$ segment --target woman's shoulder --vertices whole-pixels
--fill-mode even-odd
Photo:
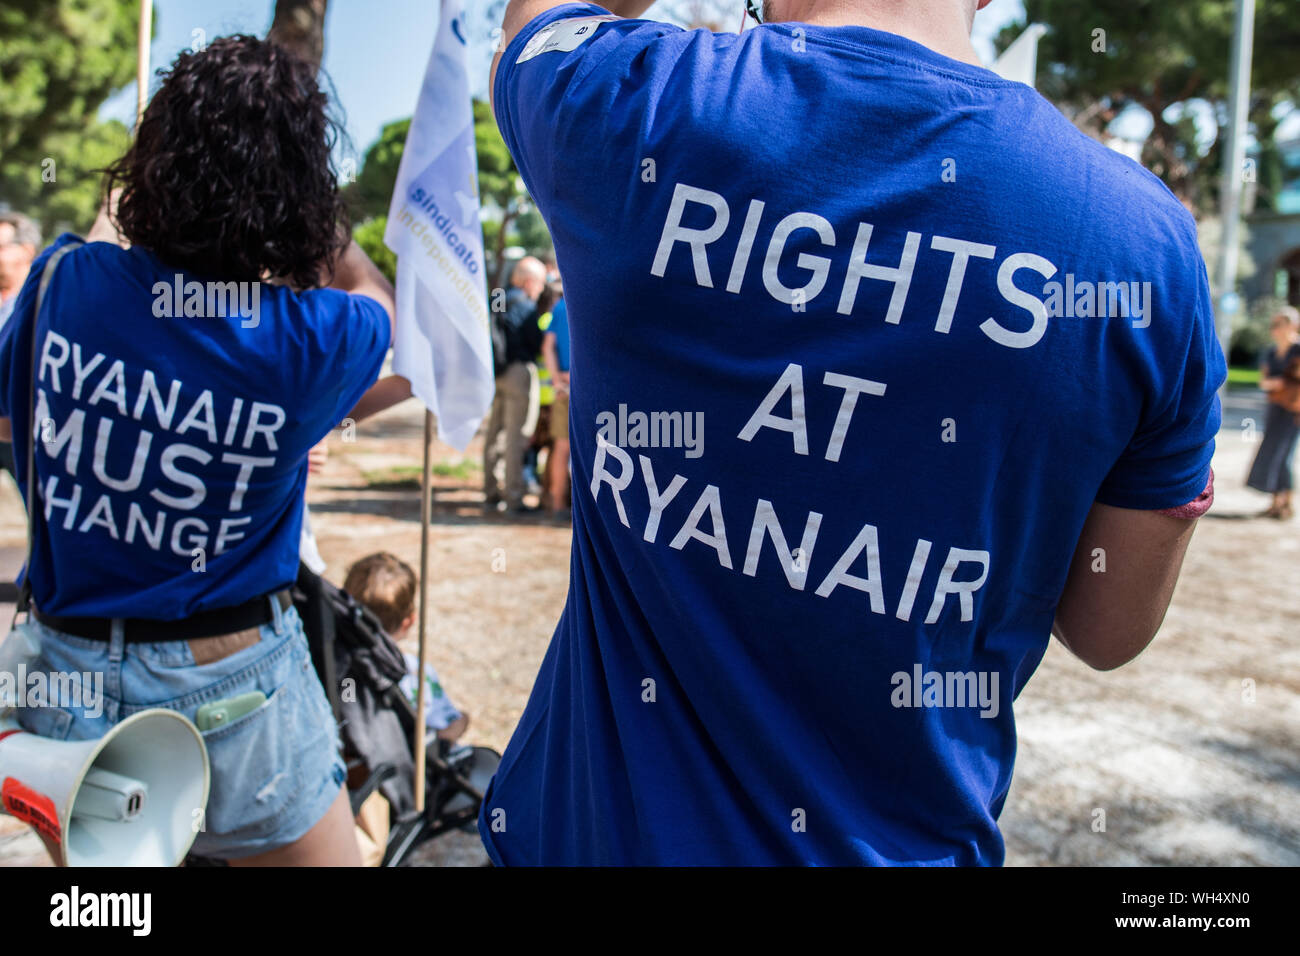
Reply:
[[[139,246],[122,246],[105,240],[89,240],[75,233],[65,232],[44,249],[31,266],[31,275],[39,274],[53,255],[63,249],[64,253],[63,262],[93,262],[103,264],[136,264],[145,270],[161,268],[161,264],[154,261],[148,251]]]
[[[74,252],[81,246],[85,245],[84,239],[75,233],[69,232],[64,232],[40,252],[32,262],[29,273],[29,278],[40,275],[48,261],[60,250],[66,249],[68,253]]]
[[[277,312],[293,316],[295,320],[312,324],[325,324],[342,319],[348,310],[350,297],[345,291],[329,288],[294,289],[286,285],[267,283],[262,283],[262,291]]]

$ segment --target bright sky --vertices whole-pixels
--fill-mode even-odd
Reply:
[[[385,123],[412,115],[436,27],[438,0],[330,0],[326,24],[324,70],[334,86],[340,115],[352,144],[336,153],[340,161],[352,155],[358,163]],[[153,70],[169,65],[180,50],[221,35],[240,32],[264,35],[271,22],[274,0],[155,0],[156,30],[151,52]],[[991,39],[1004,24],[1022,15],[1022,0],[995,0],[977,16],[974,40],[977,52],[989,61],[994,56]],[[134,81],[103,104],[99,115],[133,124],[136,95]],[[473,48],[475,72],[471,79],[477,95],[486,96],[490,52],[485,24]],[[662,4],[656,4],[646,15],[654,18]],[[478,0],[468,0],[466,8],[473,8]],[[739,12],[742,0],[734,0]]]

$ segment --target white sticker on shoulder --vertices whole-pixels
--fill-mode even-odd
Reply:
[[[621,19],[611,15],[564,19],[542,29],[527,43],[515,63],[522,63],[542,53],[554,51],[571,51],[594,36],[601,23]]]

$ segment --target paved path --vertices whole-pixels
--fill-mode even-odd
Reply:
[[[1016,705],[1020,746],[1015,778],[1001,823],[1008,842],[1008,864],[1300,865],[1300,557],[1300,522],[1281,523],[1252,517],[1265,507],[1268,499],[1243,487],[1258,439],[1242,420],[1263,421],[1263,402],[1249,393],[1229,396],[1215,460],[1217,504],[1196,530],[1170,611],[1156,640],[1136,661],[1113,673],[1094,673],[1055,643]]]

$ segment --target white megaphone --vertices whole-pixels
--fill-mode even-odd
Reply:
[[[56,861],[62,866],[179,866],[198,834],[209,794],[210,770],[205,745],[196,727],[181,714],[161,708],[140,712],[118,723],[101,739],[71,742],[57,741],[25,732],[11,719],[0,717],[0,808],[35,828]]]

